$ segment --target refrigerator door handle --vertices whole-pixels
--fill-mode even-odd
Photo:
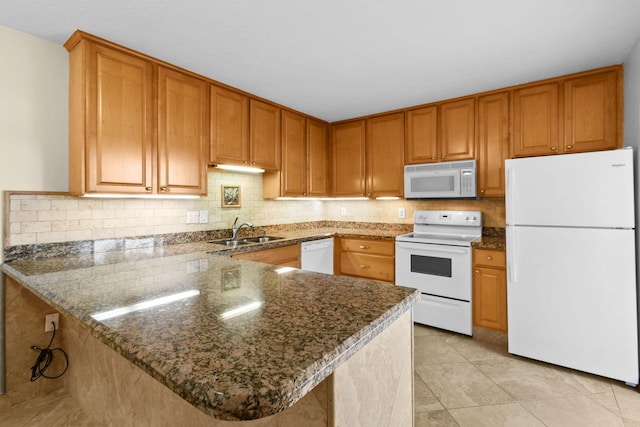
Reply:
[[[507,267],[508,283],[516,283],[517,281],[516,259],[516,255],[515,232],[513,226],[507,226],[506,228],[508,245],[507,250]]]
[[[507,225],[513,225],[515,220],[515,199],[516,195],[515,186],[515,172],[511,167],[506,170],[506,210],[506,220]]]

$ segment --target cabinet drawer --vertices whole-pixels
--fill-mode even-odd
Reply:
[[[394,256],[395,248],[395,242],[393,241],[374,240],[362,239],[357,239],[343,238],[341,241],[341,250],[344,251],[366,253],[381,255]]]
[[[300,252],[299,245],[291,245],[277,248],[260,250],[252,252],[243,253],[232,255],[233,258],[241,259],[278,265],[284,265],[299,268],[300,256]]]
[[[474,266],[484,266],[496,268],[506,268],[506,255],[504,251],[497,250],[475,249],[473,251],[473,262]]]
[[[369,254],[356,253],[352,252],[342,252],[340,258],[340,273],[343,274],[393,282],[395,267],[393,257]]]

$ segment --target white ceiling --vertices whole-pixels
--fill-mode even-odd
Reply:
[[[61,44],[78,28],[257,95],[328,121],[335,121],[454,97],[623,62],[640,34],[640,0],[102,0],[0,0],[0,24]]]

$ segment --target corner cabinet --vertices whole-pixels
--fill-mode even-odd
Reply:
[[[505,332],[507,331],[507,293],[505,252],[497,250],[473,249],[473,325]]]
[[[208,136],[208,87],[205,82],[175,70],[160,66],[150,58],[77,30],[64,45],[70,53],[70,129],[69,188],[72,196],[90,193],[142,194],[181,194],[206,195],[206,143]]]
[[[357,120],[334,125],[332,127],[333,180],[333,195],[336,197],[365,197],[365,120]]]
[[[282,154],[281,171],[266,172],[263,177],[263,198],[289,197],[325,197],[330,194],[329,183],[327,124],[287,110],[282,110],[281,117],[281,146]]]

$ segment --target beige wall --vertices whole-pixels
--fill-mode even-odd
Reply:
[[[11,190],[39,190],[66,191],[68,187],[68,56],[64,48],[47,41],[0,26],[0,111],[0,191]],[[0,196],[0,210],[4,202]],[[0,250],[0,262],[3,257]]]

